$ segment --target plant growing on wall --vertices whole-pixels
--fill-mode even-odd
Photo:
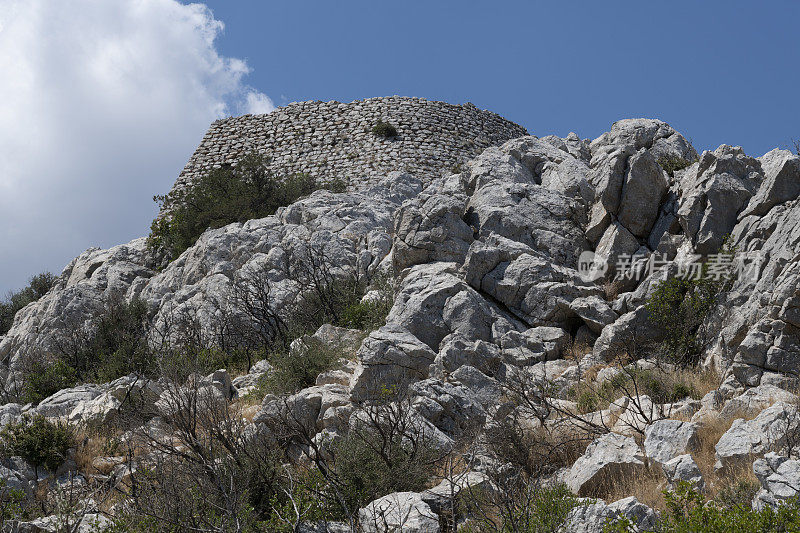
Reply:
[[[386,138],[395,138],[398,134],[397,129],[391,123],[380,121],[372,128],[372,132],[374,135]]]

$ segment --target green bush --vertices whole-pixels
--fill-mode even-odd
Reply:
[[[774,532],[800,532],[800,507],[796,498],[789,500],[776,508],[766,507],[759,511],[755,511],[748,505],[725,506],[716,501],[706,501],[700,492],[693,489],[691,485],[680,481],[674,491],[664,491],[667,509],[662,513],[652,533],[727,533]],[[630,520],[624,518],[608,522],[603,529],[604,533],[632,533],[640,530],[634,528]]]
[[[157,370],[153,355],[146,342],[148,305],[142,300],[135,299],[129,302],[111,301],[97,322],[97,327],[81,360],[82,369],[98,380],[104,382],[132,373],[152,376]]]
[[[574,508],[586,504],[576,497],[563,483],[552,487],[528,487],[514,498],[502,500],[499,510],[492,512],[491,506],[481,501],[480,494],[476,494],[478,499],[477,503],[481,509],[481,514],[487,514],[490,527],[485,530],[490,531],[495,531],[521,533],[560,533],[568,515]],[[464,533],[478,533],[485,531],[477,524],[458,529]],[[498,520],[502,523],[502,528],[495,524]]]
[[[383,121],[379,121],[372,129],[372,132],[374,135],[386,138],[395,138],[398,134],[397,130],[392,124]]]
[[[73,433],[69,426],[62,423],[53,423],[40,415],[32,416],[24,414],[20,422],[9,424],[0,431],[0,437],[5,455],[10,456],[20,456],[30,463],[36,469],[42,466],[51,471],[55,471],[66,459],[68,450],[73,445]]]
[[[0,530],[6,531],[5,526],[8,521],[24,518],[26,513],[23,504],[25,497],[25,493],[21,490],[8,487],[7,483],[4,479],[0,479]]]
[[[74,369],[60,358],[49,364],[38,361],[34,362],[24,373],[23,402],[37,404],[44,399],[61,390],[75,385],[77,381],[77,375]]]
[[[690,161],[678,156],[671,157],[669,156],[661,156],[657,162],[670,177],[673,177],[676,171],[689,167],[695,161]]]
[[[7,333],[13,324],[13,320],[17,312],[29,304],[36,301],[46,294],[53,286],[57,278],[51,273],[45,272],[30,278],[28,286],[18,291],[10,292],[0,303],[0,335]]]
[[[427,442],[423,435],[417,435],[421,440],[413,444],[401,431],[390,434],[384,434],[375,427],[362,431],[352,431],[335,446],[335,471],[343,492],[350,509],[357,510],[377,498],[391,493],[408,491],[417,492],[424,490],[433,474],[433,463],[440,454],[431,442]],[[388,422],[383,429],[393,426]]]
[[[71,368],[77,381],[84,382],[96,381],[107,382],[131,373],[154,377],[158,371],[154,352],[149,347],[147,341],[148,327],[148,308],[146,302],[137,298],[128,302],[113,298],[89,320],[89,327],[85,327],[63,324],[59,335],[54,338],[54,346],[58,357],[53,369],[48,371],[53,377],[62,376],[65,382],[72,378]],[[37,379],[28,372],[28,378]],[[47,382],[57,382],[51,379]]]
[[[313,337],[306,337],[297,341],[299,345],[298,349],[291,351],[287,350],[275,353],[269,360],[274,369],[263,377],[259,385],[259,392],[276,394],[285,393],[292,393],[315,384],[318,375],[332,368],[342,356],[341,352]]]
[[[224,226],[231,223],[260,218],[273,214],[279,207],[288,205],[318,188],[314,178],[300,174],[277,178],[268,170],[267,161],[263,156],[253,153],[245,156],[235,167],[228,165],[213,170],[201,178],[185,192],[153,197],[157,202],[169,209],[168,216],[153,220],[148,244],[152,250],[164,249],[173,260],[193,244],[205,230]]]
[[[732,282],[729,271],[709,275],[709,263],[703,263],[698,274],[692,277],[675,277],[659,282],[646,303],[649,319],[663,329],[665,336],[662,347],[666,354],[674,363],[685,366],[692,366],[697,363],[704,349],[703,342],[703,323],[718,300],[719,295],[729,287]],[[727,244],[727,239],[720,251],[721,255],[734,256],[736,249]]]

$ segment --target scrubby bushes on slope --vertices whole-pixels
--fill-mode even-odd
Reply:
[[[48,292],[55,282],[56,278],[52,273],[45,272],[30,278],[28,286],[18,291],[10,292],[4,299],[0,301],[0,335],[7,333],[11,327],[14,317],[18,311],[27,305],[38,300]]]
[[[153,199],[161,205],[168,205],[170,209],[169,215],[153,221],[148,243],[152,249],[164,249],[172,260],[192,245],[206,229],[221,227],[231,223],[260,218],[273,214],[279,207],[286,206],[320,188],[313,177],[301,174],[279,177],[275,176],[268,170],[266,158],[252,152],[242,158],[235,167],[227,165],[213,170],[204,176],[182,194],[158,195]],[[334,188],[341,189],[342,184],[335,184]]]

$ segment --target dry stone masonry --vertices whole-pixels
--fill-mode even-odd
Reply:
[[[233,164],[245,154],[254,151],[270,157],[272,170],[282,173],[303,172],[324,182],[336,179],[345,180],[358,190],[373,185],[391,171],[407,171],[426,182],[477,156],[486,148],[527,134],[526,129],[491,112],[479,109],[470,103],[455,105],[418,98],[393,96],[367,99],[348,103],[312,101],[293,103],[267,114],[233,117],[216,121],[212,124],[175,184],[173,191],[181,189],[213,168],[225,164]],[[397,129],[397,137],[387,138],[372,133],[372,128],[380,121],[387,122]]]

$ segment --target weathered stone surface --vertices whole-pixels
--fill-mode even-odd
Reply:
[[[722,145],[713,152],[704,151],[697,164],[692,165],[680,182],[681,192],[678,213],[679,221],[686,235],[691,238],[696,253],[704,254],[715,253],[721,246],[726,235],[730,233],[736,223],[738,214],[747,205],[763,178],[762,167],[756,159],[746,156],[741,148]]]
[[[436,427],[448,435],[457,436],[469,431],[482,427],[486,417],[486,412],[472,391],[464,386],[433,379],[428,379],[414,384],[409,389],[416,410]]]
[[[417,264],[439,261],[462,262],[473,239],[473,229],[463,220],[465,216],[467,197],[457,176],[437,181],[427,188],[416,198],[401,207],[395,220],[394,232],[393,267],[396,272]]]
[[[582,503],[570,511],[561,530],[565,533],[602,533],[607,524],[619,518],[627,518],[638,531],[647,531],[656,526],[656,515],[652,509],[638,501],[635,497],[632,496],[607,505],[603,500],[590,500]]]
[[[438,517],[428,504],[424,502],[420,494],[411,492],[400,492],[387,495],[372,502],[364,508],[359,510],[359,522],[364,533],[384,533],[392,531],[401,531],[411,533],[438,533],[440,529]]]
[[[68,389],[64,389],[41,401],[36,408],[36,413],[48,417],[53,418],[66,417],[80,404],[94,399],[101,395],[103,391],[100,387],[93,385],[83,385]]]
[[[575,315],[569,303],[578,298],[601,295],[600,288],[583,280],[574,268],[562,267],[523,248],[512,249],[512,244],[507,241],[496,239],[485,243],[475,244],[470,250],[464,267],[468,283],[477,290],[501,302],[518,318],[530,326],[546,326],[565,327]]]
[[[790,392],[773,385],[759,385],[759,386],[748,389],[742,393],[724,402],[718,416],[724,419],[729,420],[737,417],[750,418],[754,417],[770,406],[778,402],[783,402],[788,404],[792,404],[798,400],[797,396]]]
[[[644,459],[638,446],[633,438],[624,436],[614,433],[609,433],[599,438],[590,444],[583,456],[574,463],[566,477],[565,482],[572,492],[581,496],[592,496],[597,494],[616,478],[633,475],[637,472],[646,469]]]
[[[663,463],[662,468],[667,479],[674,484],[680,481],[684,481],[693,485],[701,491],[705,486],[704,480],[698,466],[690,454],[684,454],[675,457]]]
[[[729,430],[721,437],[715,447],[717,460],[716,469],[725,469],[739,465],[750,460],[755,456],[762,455],[770,451],[779,451],[785,442],[787,428],[790,428],[790,420],[797,415],[796,409],[791,405],[779,402],[770,407],[766,408],[753,420],[736,419]]]
[[[612,323],[617,320],[618,316],[611,308],[606,301],[597,296],[590,296],[575,299],[570,302],[570,307],[581,320],[588,326],[590,330],[596,334],[600,334],[604,327]]]
[[[649,151],[643,149],[630,157],[622,188],[620,205],[618,213],[618,221],[632,234],[636,237],[642,238],[648,236],[657,217],[659,207],[668,187],[666,174]]]
[[[358,353],[363,365],[354,375],[352,395],[356,399],[367,398],[379,391],[381,386],[406,385],[427,378],[429,366],[434,362],[436,355],[430,348],[407,330],[395,325],[388,325],[369,334]]]
[[[698,447],[697,428],[695,423],[676,420],[659,420],[648,426],[645,431],[644,450],[647,457],[663,464],[677,456],[685,453],[694,451]]]
[[[771,451],[753,463],[753,470],[760,483],[762,488],[755,496],[753,504],[755,508],[760,509],[766,505],[775,506],[800,495],[800,461],[781,456]]]
[[[796,199],[800,194],[800,157],[786,150],[781,150],[776,148],[759,158],[765,177],[763,182],[740,215],[740,219],[751,215],[762,216],[775,206]]]
[[[619,223],[612,223],[605,231],[598,243],[595,252],[595,261],[597,274],[592,279],[610,279],[617,272],[617,268],[618,261],[621,257],[632,256],[640,249],[641,245],[634,235]]]

